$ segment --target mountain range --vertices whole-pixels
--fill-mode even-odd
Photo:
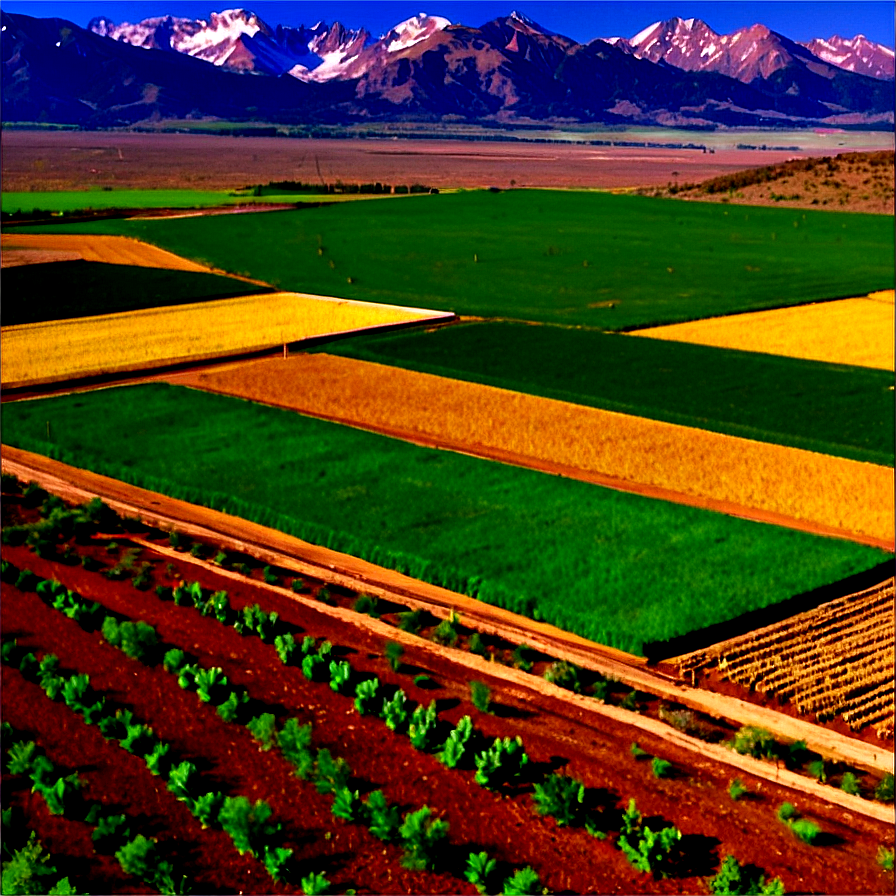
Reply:
[[[337,123],[378,120],[475,121],[486,123],[577,122],[695,126],[893,126],[894,51],[863,37],[817,39],[802,45],[759,24],[721,36],[700,20],[675,18],[651,25],[630,39],[613,37],[582,43],[543,28],[517,11],[476,28],[421,13],[375,39],[368,31],[320,22],[310,27],[271,26],[249,10],[231,9],[197,20],[166,16],[121,25],[99,16],[85,29],[61,19],[40,19],[3,12],[0,39],[3,68],[2,116],[4,121],[60,121],[100,127],[164,118],[260,119],[287,123]]]

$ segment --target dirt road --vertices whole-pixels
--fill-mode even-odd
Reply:
[[[382,597],[398,599],[412,608],[423,607],[442,619],[456,611],[466,625],[534,648],[609,676],[614,676],[627,685],[736,724],[761,726],[788,740],[805,740],[809,749],[866,770],[893,772],[895,756],[883,746],[871,745],[742,700],[695,689],[647,668],[646,661],[436,586],[429,585],[347,555],[316,546],[241,519],[167,497],[17,449],[2,446],[2,468],[25,481],[35,480],[68,500],[83,501],[98,495],[118,512],[135,515],[153,525],[216,541],[227,549],[246,552],[266,562]],[[549,686],[528,676],[517,682],[511,670],[499,670],[516,684],[531,689]],[[723,750],[716,758],[743,767],[741,757]],[[609,708],[588,700],[586,705],[597,713]],[[707,748],[703,742],[695,741],[701,751]],[[399,634],[390,628],[390,638]],[[491,666],[488,674],[499,674]],[[640,724],[627,716],[626,722]]]

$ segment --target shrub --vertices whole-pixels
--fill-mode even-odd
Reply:
[[[878,848],[877,859],[877,863],[883,870],[890,871],[894,871],[894,850],[882,845]]]
[[[735,778],[731,783],[729,787],[729,796],[733,801],[737,801],[749,793],[748,788],[743,784],[739,778]]]
[[[743,755],[748,755],[758,758],[776,759],[780,754],[780,746],[769,731],[755,726],[742,726],[731,743],[732,748],[737,752]]]
[[[462,761],[472,734],[472,719],[468,716],[463,716],[454,730],[450,732],[441,751],[437,754],[437,758],[449,768],[457,768]]]
[[[90,686],[89,683],[89,675],[85,674],[72,675],[64,684],[62,690],[62,696],[65,703],[71,708],[78,712],[88,698]]]
[[[216,706],[216,710],[220,717],[226,722],[234,722],[239,720],[241,708],[248,703],[248,695],[245,691],[241,691],[232,690],[225,701]]]
[[[324,794],[334,793],[347,787],[351,776],[351,771],[346,761],[342,757],[334,758],[327,749],[320,749],[317,754],[314,771],[314,780],[315,786],[319,793]]]
[[[487,649],[480,633],[475,631],[470,638],[468,648],[471,653],[484,657],[487,655]]]
[[[114,647],[119,648],[121,643],[120,628],[118,620],[113,615],[107,615],[103,621],[101,629],[102,634],[106,641]]]
[[[304,896],[324,896],[329,892],[330,884],[326,877],[323,874],[314,872],[301,879],[300,883]]]
[[[170,759],[167,757],[170,750],[170,743],[157,742],[151,751],[144,756],[145,762],[150,772],[154,775],[160,775],[165,778],[170,770]]]
[[[524,868],[519,869],[509,878],[505,880],[502,891],[505,896],[534,896],[541,892],[541,883],[538,875],[529,865]]]
[[[224,795],[220,792],[208,792],[197,797],[193,802],[192,807],[192,811],[194,815],[200,822],[203,828],[207,828],[219,823],[220,811],[224,802]]]
[[[777,816],[779,820],[785,823],[789,823],[799,818],[800,814],[796,808],[790,802],[784,802],[779,807],[777,811]]]
[[[432,640],[438,644],[445,646],[453,647],[456,643],[459,637],[459,633],[454,618],[441,621],[433,633]]]
[[[145,880],[157,869],[158,861],[156,843],[139,834],[135,838],[124,845],[114,854],[124,872]]]
[[[183,761],[177,765],[171,768],[168,779],[167,787],[178,800],[186,802],[193,799],[193,793],[196,783],[196,766],[188,761]]]
[[[346,661],[331,661],[329,665],[330,675],[330,687],[338,693],[343,694],[349,693],[351,685],[352,669],[351,665]]]
[[[222,550],[216,554],[212,560],[212,563],[218,566],[223,566],[227,561],[227,554]]]
[[[294,637],[290,632],[282,635],[277,635],[274,640],[275,649],[282,664],[286,665],[290,665],[293,656],[296,652],[297,648]]]
[[[808,773],[820,783],[824,784],[827,780],[827,772],[826,765],[823,759],[820,758],[809,763],[807,769]]]
[[[253,805],[245,796],[225,797],[219,816],[221,826],[231,837],[237,850],[243,855],[248,852],[258,856],[261,847],[279,831],[279,826],[269,821],[272,811],[269,805],[263,800],[257,800]]]
[[[762,871],[754,866],[742,866],[733,855],[726,855],[718,873],[710,880],[710,891],[717,896],[747,896],[747,894],[756,894],[756,896],[784,896],[784,886],[779,877],[767,882]]]
[[[293,850],[290,848],[265,844],[263,847],[263,852],[262,861],[268,873],[274,881],[280,881],[283,877],[286,866],[293,854]]]
[[[791,830],[798,839],[809,845],[814,845],[814,844],[821,832],[820,826],[806,819],[798,818],[790,823]]]
[[[557,774],[553,774],[546,777],[543,782],[534,784],[533,797],[538,814],[553,816],[558,826],[575,825],[581,821],[584,810],[585,787],[583,783],[571,777]]]
[[[271,713],[264,713],[259,716],[253,718],[248,722],[246,726],[255,739],[260,745],[260,749],[264,751],[269,751],[274,744],[276,737],[276,717]]]
[[[177,648],[173,648],[165,653],[163,660],[163,667],[170,673],[179,673],[186,663],[186,656],[183,650]]]
[[[494,788],[519,778],[523,769],[530,762],[524,750],[521,738],[517,736],[512,739],[506,736],[503,740],[497,737],[491,746],[473,758],[477,769],[475,779],[477,783],[488,788]]]
[[[472,680],[470,684],[471,700],[474,706],[483,713],[490,713],[491,692],[488,686],[478,680]]]
[[[204,703],[209,703],[215,706],[219,705],[225,701],[229,695],[228,686],[228,680],[221,667],[211,667],[209,668],[198,668],[194,679],[198,697]]]
[[[132,837],[127,817],[123,814],[100,816],[96,827],[90,835],[97,849],[103,852],[114,852],[129,841]]]
[[[313,654],[309,654],[304,657],[301,666],[303,674],[307,679],[312,681],[321,679],[324,673],[326,666],[324,658],[319,655]]]
[[[334,816],[341,818],[348,822],[353,822],[357,820],[361,809],[361,803],[358,791],[352,791],[347,787],[342,787],[334,792],[334,800],[331,811]]]
[[[852,795],[860,795],[861,789],[859,781],[854,773],[847,771],[842,775],[840,789],[846,793]]]
[[[31,830],[27,843],[15,851],[9,861],[3,863],[2,872],[2,893],[10,894],[75,893],[68,884],[68,877],[54,886],[52,882],[57,874],[56,868],[35,832]]]
[[[641,748],[637,742],[633,742],[630,747],[630,754],[637,760],[641,760],[650,758],[651,754]]]
[[[146,590],[152,584],[152,566],[148,563],[143,563],[140,567],[134,574],[131,580],[133,586],[139,590]]]
[[[525,644],[520,644],[513,651],[512,656],[515,667],[525,672],[531,671],[533,665],[534,651]]]
[[[119,628],[120,648],[130,658],[140,661],[146,661],[158,644],[158,636],[153,626],[143,621],[123,622]]]
[[[295,593],[301,593],[307,590],[307,587],[304,582],[300,577],[295,577],[291,584],[291,590]]]
[[[651,762],[652,772],[654,776],[658,779],[666,778],[671,776],[673,769],[673,764],[669,761],[658,757],[654,757]]]
[[[617,842],[631,865],[640,871],[656,875],[663,874],[673,855],[673,850],[682,837],[681,832],[672,825],[655,831],[645,825],[640,812],[636,808],[635,802],[632,798],[622,818],[622,828]]]
[[[438,848],[447,836],[449,824],[442,819],[432,818],[432,810],[426,806],[405,816],[399,832],[405,852],[402,862],[403,866],[411,870],[430,870],[434,867]]]
[[[380,618],[381,614],[380,601],[374,596],[361,593],[355,601],[353,607],[354,611],[360,613],[368,615],[376,619]]]
[[[277,574],[270,568],[272,567],[266,565],[262,571],[264,582],[269,585],[277,585],[279,580]]]
[[[407,632],[413,634],[417,634],[423,626],[425,612],[421,609],[403,612],[398,615],[398,624],[401,631]]]
[[[169,546],[175,550],[181,550],[183,547],[181,535],[175,530],[173,530],[168,533]]]
[[[385,643],[384,653],[393,672],[398,672],[401,666],[401,659],[404,653],[404,649],[402,645],[392,641]]]
[[[378,698],[379,680],[375,678],[371,678],[359,683],[356,687],[355,707],[360,715],[365,715],[374,713],[379,714],[376,705]]]
[[[8,752],[7,769],[11,775],[29,775],[33,766],[35,757],[38,755],[38,749],[36,743],[32,741],[19,741],[11,746]]]
[[[545,680],[565,689],[573,691],[577,693],[580,691],[580,685],[578,677],[578,669],[575,665],[564,660],[553,662],[545,672],[544,675]]]
[[[297,775],[303,779],[309,778],[314,769],[314,758],[311,748],[312,729],[310,722],[302,725],[294,718],[290,718],[285,723],[282,728],[277,734],[277,742],[284,757],[295,767]]]
[[[392,698],[384,701],[380,715],[389,729],[396,732],[403,731],[407,723],[408,718],[407,699],[404,691],[398,688]]]
[[[376,790],[370,794],[364,804],[368,820],[368,826],[371,833],[379,839],[385,842],[389,842],[395,838],[400,827],[401,819],[398,807],[388,804],[381,790]]]
[[[894,774],[887,772],[883,777],[875,789],[874,794],[875,799],[882,802],[892,803],[894,800]]]
[[[435,701],[431,701],[426,709],[418,705],[413,712],[408,730],[409,738],[415,749],[427,752],[433,751],[437,745],[436,741],[438,724],[437,710]]]
[[[494,875],[497,863],[495,859],[489,857],[485,850],[478,853],[471,852],[468,857],[466,869],[464,875],[467,881],[474,885],[478,893],[485,894],[489,892],[489,883]]]

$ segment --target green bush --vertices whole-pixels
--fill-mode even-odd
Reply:
[[[392,698],[384,701],[382,707],[380,714],[386,725],[390,730],[401,733],[405,730],[408,720],[408,716],[407,699],[404,691],[401,688],[397,689]]]
[[[519,869],[509,878],[504,883],[502,893],[506,896],[536,896],[541,893],[541,884],[539,876],[530,866]]]
[[[351,688],[352,668],[350,664],[346,661],[331,661],[329,665],[330,675],[330,687],[336,692],[342,694],[348,694]]]
[[[794,805],[788,802],[784,802],[778,807],[777,816],[779,820],[785,823],[789,823],[799,818],[800,814]]]
[[[311,747],[312,730],[310,722],[302,725],[294,718],[290,718],[285,723],[282,728],[277,734],[277,742],[284,757],[295,767],[297,775],[303,779],[307,779],[314,771],[314,757]]]
[[[171,768],[167,783],[168,790],[172,792],[177,799],[184,802],[188,802],[194,799],[198,782],[196,765],[186,760]]]
[[[290,848],[265,844],[263,847],[262,861],[268,873],[274,881],[278,881],[282,880],[286,871],[286,868],[293,854],[293,850]]]
[[[229,682],[221,667],[200,668],[196,671],[194,679],[198,697],[204,703],[209,703],[214,706],[219,705],[225,701],[230,694]]]
[[[273,713],[264,713],[248,721],[246,726],[255,739],[259,743],[261,751],[269,751],[272,747],[277,739],[276,718]]]
[[[293,580],[291,584],[291,590],[295,593],[302,593],[306,591],[307,587],[304,582],[300,577],[296,576]]]
[[[382,613],[380,602],[375,596],[365,594],[361,594],[355,601],[353,607],[354,611],[359,613],[368,615],[375,619],[379,619]]]
[[[127,732],[120,742],[120,746],[127,751],[141,758],[145,757],[154,751],[159,742],[151,727],[140,723],[134,723],[127,726]]]
[[[412,634],[417,634],[423,626],[425,615],[425,611],[421,609],[403,612],[398,615],[399,630]]]
[[[798,818],[790,823],[791,830],[798,839],[807,844],[814,845],[821,832],[820,826],[806,819]]]
[[[326,794],[334,793],[347,787],[351,777],[351,771],[346,761],[342,757],[334,758],[327,749],[319,749],[316,758],[314,772],[314,780],[315,786],[319,793]]]
[[[448,823],[441,819],[432,817],[432,810],[424,805],[421,809],[406,814],[399,830],[399,834],[405,851],[401,865],[411,870],[432,870],[437,860],[438,852],[448,833]]]
[[[630,752],[633,757],[634,758],[639,761],[644,759],[651,758],[651,754],[641,748],[637,742],[633,742],[630,747]]]
[[[145,762],[148,768],[153,775],[158,775],[163,777],[167,777],[170,770],[170,759],[168,756],[170,749],[170,743],[157,742],[151,752],[144,756]]]
[[[491,692],[489,687],[480,681],[473,680],[469,682],[471,697],[471,701],[475,708],[484,713],[490,713]]]
[[[269,821],[273,811],[264,800],[257,800],[253,805],[244,795],[236,797],[225,797],[219,816],[220,825],[230,835],[237,850],[243,855],[248,852],[258,856],[264,846],[279,831],[279,826]]]
[[[331,808],[332,814],[348,822],[353,822],[358,820],[361,810],[361,803],[358,791],[352,791],[347,787],[342,787],[334,792],[334,801]]]
[[[464,875],[467,881],[474,885],[478,893],[485,894],[490,892],[489,884],[493,880],[497,864],[496,860],[489,857],[487,852],[482,851],[478,853],[471,852],[468,857]]]
[[[459,637],[459,632],[454,618],[441,621],[432,634],[432,640],[436,643],[445,646],[452,647],[456,644]]]
[[[885,871],[894,871],[894,849],[881,845],[878,850],[877,857],[877,863]]]
[[[209,828],[219,823],[220,811],[224,802],[224,795],[220,792],[208,792],[197,797],[192,804],[192,811],[194,815],[200,822],[203,828]]]
[[[404,649],[402,645],[395,642],[390,641],[385,644],[384,654],[393,672],[398,672],[401,666],[401,660],[404,653]]]
[[[441,751],[437,754],[437,758],[449,768],[456,768],[462,763],[466,750],[472,736],[472,719],[468,716],[464,716],[449,734]]]
[[[68,877],[57,881],[57,871],[51,857],[45,850],[34,831],[31,831],[27,843],[15,851],[9,861],[3,863],[0,891],[4,894],[22,894],[22,896],[38,896],[38,894],[73,894],[77,892],[69,885]]]
[[[149,660],[158,643],[158,636],[153,626],[143,621],[123,622],[119,628],[120,648],[126,655],[133,659],[145,662]]]
[[[512,656],[515,667],[525,672],[531,671],[534,659],[534,652],[527,644],[520,644],[513,651]]]
[[[755,726],[744,726],[739,729],[731,743],[732,748],[740,754],[753,756],[757,758],[775,759],[781,757],[781,747],[770,732],[765,729]]]
[[[113,853],[133,838],[127,816],[123,814],[102,816],[98,819],[97,826],[90,835],[97,850],[108,853]]]
[[[521,737],[496,738],[492,745],[474,757],[476,768],[475,781],[482,786],[493,789],[519,779],[528,763],[529,759],[523,748]]]
[[[163,660],[163,667],[170,673],[177,674],[183,668],[186,663],[186,656],[183,650],[177,648],[173,648],[165,653]]]
[[[739,778],[735,778],[731,783],[729,787],[729,796],[734,801],[739,801],[741,798],[749,793],[748,788],[743,784]]]
[[[435,701],[431,701],[428,707],[424,709],[421,705],[417,706],[412,715],[408,730],[408,736],[413,747],[419,751],[432,752],[437,747],[437,740],[438,722],[437,709]]]
[[[754,866],[742,866],[733,855],[726,855],[717,874],[710,881],[710,891],[717,896],[784,896],[784,886],[779,877],[766,882],[763,872]]]
[[[379,700],[378,693],[380,682],[375,677],[358,683],[355,690],[355,707],[360,715],[374,714],[378,715],[380,710],[376,707]]]
[[[376,790],[370,794],[364,804],[370,832],[380,840],[386,842],[394,840],[398,833],[401,823],[401,817],[397,807],[388,803],[381,790]]]
[[[321,681],[327,667],[325,659],[319,655],[314,654],[310,654],[303,657],[301,666],[303,674],[308,680],[315,681]]]
[[[314,872],[302,878],[300,882],[304,896],[324,896],[330,892],[330,884],[326,877],[320,873]]]
[[[673,771],[673,765],[670,761],[656,757],[652,757],[651,766],[653,775],[658,779],[670,777]]]
[[[623,812],[622,827],[617,843],[633,867],[642,872],[651,873],[655,876],[664,875],[667,867],[673,859],[676,846],[682,836],[680,831],[672,825],[655,831],[644,824],[641,813],[637,811],[634,799],[631,799],[627,810]]]
[[[875,789],[874,794],[875,799],[882,802],[891,803],[894,801],[894,774],[886,772]]]
[[[854,773],[847,771],[841,777],[840,789],[844,792],[851,795],[861,795],[861,789],[859,780]]]
[[[469,640],[468,648],[470,652],[476,655],[484,657],[487,655],[487,649],[480,633],[474,631]]]
[[[559,826],[575,825],[581,823],[584,813],[585,785],[572,777],[556,774],[547,776],[542,782],[534,784],[533,797],[538,814],[552,816]]]
[[[578,674],[579,670],[573,663],[563,660],[553,662],[545,672],[544,675],[545,680],[565,689],[573,691],[577,693],[580,692],[580,684]]]
[[[216,711],[225,722],[234,722],[239,721],[242,708],[247,704],[249,699],[248,694],[244,691],[232,690],[226,699],[216,707]]]
[[[294,637],[290,632],[282,635],[277,635],[274,640],[274,646],[280,660],[283,665],[290,665],[291,662],[298,649]]]

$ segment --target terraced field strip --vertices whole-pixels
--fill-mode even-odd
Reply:
[[[894,370],[894,290],[884,290],[867,296],[793,307],[711,318],[634,331],[631,335],[748,351],[760,352],[810,360]]]
[[[250,522],[132,486],[25,451],[2,446],[2,469],[26,482],[32,480],[68,501],[79,503],[99,496],[120,514],[135,515],[151,525],[220,544],[226,550],[246,553],[270,564],[389,600],[397,600],[412,609],[424,609],[443,620],[457,612],[466,626],[519,643],[618,680],[632,687],[739,725],[758,725],[788,740],[805,740],[809,748],[824,755],[871,771],[893,772],[893,752],[744,701],[694,688],[649,670],[643,659],[476,600]],[[578,702],[598,716],[621,711],[579,696],[521,672],[490,663],[470,653],[450,652],[453,661],[466,663],[477,675],[502,676],[506,683],[529,691],[547,689],[552,696]],[[313,600],[314,611],[385,635],[396,642],[411,637],[370,617]],[[722,750],[717,758],[753,772],[752,759]],[[783,781],[783,771],[758,764],[756,773],[772,780]],[[625,711],[624,723],[644,727],[650,720]],[[256,583],[259,587],[301,601],[306,599],[278,587]],[[686,737],[670,727],[656,723],[666,740]],[[201,565],[206,562],[178,552],[177,561]],[[450,650],[414,639],[436,653]],[[804,790],[812,784],[802,777],[800,787]],[[226,571],[213,567],[217,575],[231,575]],[[705,753],[706,743],[695,741]]]
[[[712,671],[720,677],[786,699],[801,712],[814,712],[821,719],[840,715],[854,729],[873,723],[880,736],[892,738],[894,722],[894,582],[892,578],[878,586],[840,598],[775,624],[675,659],[682,676],[693,676]]]
[[[654,496],[748,517],[755,510],[777,523],[794,527],[807,522],[823,533],[847,537],[891,549],[894,538],[894,471],[890,468],[569,403],[473,383],[325,354],[304,354],[285,359],[269,359],[171,378],[175,382],[288,408],[415,441],[633,490],[633,484],[648,486]]]
[[[379,305],[283,292],[192,303],[178,306],[6,327],[2,331],[2,383],[8,388],[62,381],[67,379],[136,370],[255,351],[320,336],[453,317],[448,313]]]
[[[5,257],[10,252],[26,251],[31,252],[39,251],[53,253],[62,252],[71,253],[85,260],[118,264],[127,264],[144,267],[161,268],[198,272],[207,272],[209,268],[157,247],[131,238],[119,236],[102,236],[86,234],[34,234],[4,233],[0,239],[0,246]]]

